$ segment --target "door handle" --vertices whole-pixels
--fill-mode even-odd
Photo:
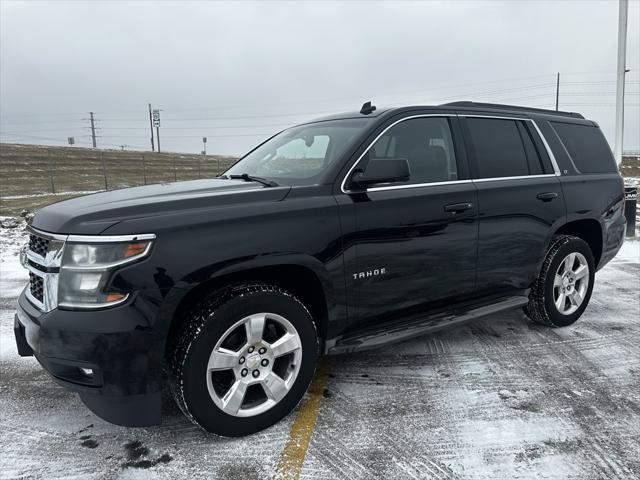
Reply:
[[[444,211],[456,214],[473,208],[473,204],[468,202],[463,202],[465,203],[460,203],[445,205],[444,207]]]
[[[537,200],[538,199],[545,202],[553,201],[552,200],[558,197],[558,193],[554,192],[547,192],[543,193],[539,193],[537,196]]]

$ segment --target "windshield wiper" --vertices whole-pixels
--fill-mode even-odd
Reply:
[[[220,178],[241,179],[250,182],[255,182],[260,183],[268,187],[275,187],[279,185],[274,181],[250,175],[245,173],[238,175],[225,175]]]

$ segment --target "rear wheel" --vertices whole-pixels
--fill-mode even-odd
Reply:
[[[587,243],[577,237],[563,235],[554,238],[548,252],[538,277],[531,291],[528,304],[525,308],[525,312],[534,322],[553,327],[559,327],[571,325],[580,317],[586,308],[590,299],[593,287],[595,274],[595,268],[593,255]]]
[[[314,373],[318,351],[318,340],[311,316],[302,303],[288,292],[277,287],[261,284],[239,286],[214,293],[190,314],[177,337],[170,362],[170,381],[174,397],[184,413],[193,421],[207,431],[227,436],[238,436],[250,434],[271,426],[289,413],[302,398]]]

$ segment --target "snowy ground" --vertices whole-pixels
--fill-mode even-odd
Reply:
[[[505,479],[522,478],[627,479],[640,477],[640,242],[627,242],[616,259],[598,274],[591,304],[576,326],[554,330],[528,324],[520,311],[496,315],[467,326],[371,352],[329,358],[330,373],[313,436],[300,474],[301,478],[412,478]],[[13,305],[26,277],[17,260],[17,250],[24,240],[20,229],[0,229],[0,478],[101,478],[220,478],[243,479],[271,477],[282,453],[294,416],[259,434],[244,439],[223,439],[201,432],[170,407],[161,427],[134,429],[113,426],[91,415],[77,397],[53,383],[33,358],[18,358],[13,339]]]

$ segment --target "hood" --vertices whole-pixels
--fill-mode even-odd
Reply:
[[[33,219],[32,226],[46,232],[66,234],[98,234],[119,222],[136,218],[141,218],[206,208],[221,208],[226,205],[243,203],[281,201],[290,190],[290,186],[266,187],[258,183],[241,180],[206,179],[129,188],[94,194],[64,201],[50,205],[40,210]]]

